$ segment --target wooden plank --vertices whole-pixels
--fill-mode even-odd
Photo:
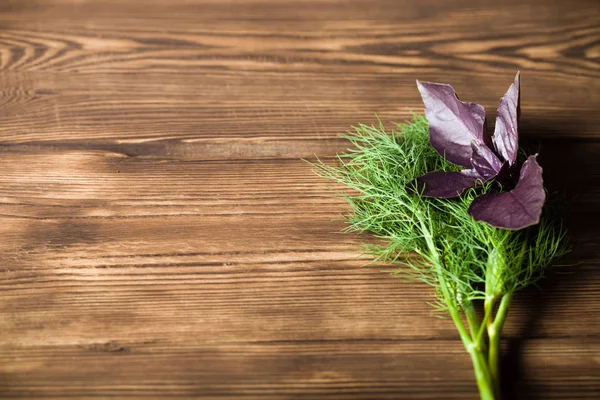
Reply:
[[[344,226],[333,218],[348,208],[331,194],[326,182],[310,174],[308,165],[298,160],[230,162],[174,161],[164,162],[97,152],[58,152],[35,154],[6,154],[3,159],[2,216],[2,251],[5,268],[0,286],[4,298],[0,310],[4,315],[3,341],[6,360],[18,360],[19,348],[36,353],[38,348],[90,347],[122,352],[121,347],[151,346],[167,341],[173,350],[181,343],[202,343],[229,355],[228,343],[277,342],[312,343],[322,341],[360,342],[368,339],[387,347],[386,342],[433,343],[453,341],[462,370],[469,370],[468,358],[461,352],[457,334],[448,320],[437,319],[428,305],[432,292],[422,285],[399,281],[379,272],[379,268],[362,268],[367,259],[357,259],[359,245],[365,238],[335,232]],[[588,261],[577,269],[578,275],[549,281],[545,293],[531,290],[522,294],[511,312],[506,334],[513,343],[523,337],[563,337],[576,346],[598,330],[596,290],[600,283],[593,273],[598,263]],[[586,239],[576,246],[583,261],[587,252],[593,254],[598,233],[583,227]],[[600,353],[592,341],[586,363],[592,363]],[[58,397],[70,393],[68,388],[48,389]],[[394,385],[391,394],[410,396],[408,391]],[[200,381],[195,390],[213,379],[199,372]],[[557,357],[570,356],[570,349],[557,349]],[[457,399],[472,389],[468,385],[456,393]],[[122,395],[105,388],[98,388],[98,393]],[[177,351],[170,354],[174,363],[182,362]],[[425,352],[436,363],[445,364],[445,360]],[[376,393],[358,386],[366,398]],[[333,386],[321,390],[334,390],[338,383],[332,374]],[[380,380],[366,384],[382,388]],[[401,382],[413,379],[399,374]],[[273,393],[285,394],[276,386]],[[403,367],[393,373],[407,373]],[[77,353],[65,357],[85,357]],[[175,379],[172,371],[164,376]],[[48,171],[47,165],[59,166]]]
[[[140,398],[157,399],[170,397],[191,398],[320,398],[328,396],[338,399],[406,398],[425,399],[440,396],[450,399],[475,399],[471,368],[462,348],[457,341],[339,340],[221,343],[218,347],[206,340],[175,342],[162,340],[140,341],[128,339],[121,341],[26,348],[3,353],[4,358],[18,360],[18,366],[5,375],[12,383],[5,394],[18,397],[81,398],[81,393],[93,393],[97,397]],[[561,339],[529,340],[522,348],[525,365],[529,371],[537,371],[525,389],[535,396],[539,395],[546,399],[588,399],[598,391],[598,372],[582,368],[582,360],[591,360],[590,349],[598,346],[597,341],[582,343]],[[377,374],[365,374],[365,365],[377,366]],[[579,387],[579,393],[573,393],[572,384]],[[74,371],[73,362],[79,366]]]
[[[513,3],[505,5],[502,13],[491,11],[489,4],[421,4],[385,2],[373,8],[368,1],[355,1],[338,8],[337,1],[309,1],[292,8],[281,2],[266,3],[249,1],[220,5],[216,2],[146,2],[142,14],[133,2],[81,2],[74,8],[71,2],[47,1],[36,7],[22,7],[3,18],[1,65],[3,72],[3,143],[67,141],[92,145],[99,139],[128,143],[201,140],[230,140],[239,145],[240,138],[265,138],[281,137],[305,140],[329,138],[357,121],[370,122],[376,112],[385,120],[405,120],[410,111],[422,108],[413,80],[417,79],[451,82],[463,98],[477,100],[493,112],[517,69],[523,70],[523,130],[534,135],[593,136],[600,121],[595,110],[600,100],[599,89],[597,5],[595,1],[579,1],[577,8],[566,2]],[[218,17],[232,7],[237,10],[227,18]]]

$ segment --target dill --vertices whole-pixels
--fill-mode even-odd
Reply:
[[[350,189],[344,196],[352,210],[346,217],[348,222],[347,230],[359,233],[368,231],[383,240],[383,244],[365,246],[365,251],[373,256],[375,261],[387,262],[396,267],[388,272],[395,275],[429,284],[435,288],[437,297],[436,308],[449,313],[473,362],[476,378],[482,400],[499,398],[499,370],[500,335],[514,292],[534,283],[543,276],[554,260],[568,251],[564,230],[557,219],[545,211],[539,224],[519,231],[500,229],[475,220],[466,212],[474,198],[491,190],[491,184],[472,188],[456,199],[424,198],[417,192],[413,184],[415,179],[431,171],[456,171],[457,167],[441,158],[429,144],[427,119],[423,116],[414,116],[412,120],[387,133],[382,123],[377,126],[358,125],[353,132],[343,136],[354,146],[343,154],[338,155],[335,166],[318,161],[312,165],[318,175],[344,185]],[[477,318],[476,307],[483,307],[483,319]]]

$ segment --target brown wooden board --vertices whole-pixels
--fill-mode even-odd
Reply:
[[[522,77],[522,136],[542,141],[540,158],[552,189],[567,192],[570,206],[568,220],[574,251],[567,261],[573,264],[516,297],[506,328],[502,369],[507,399],[592,399],[600,397],[600,218],[600,3],[596,0],[467,1],[269,0],[3,0],[0,4],[0,398],[42,399],[193,399],[474,399],[478,396],[469,359],[450,320],[434,317],[431,288],[380,273],[384,266],[363,267],[370,260],[360,252],[360,244],[374,239],[341,232],[346,205],[333,191],[340,188],[315,176],[303,159],[318,156],[328,162],[349,146],[337,136],[357,123],[376,123],[376,113],[389,128],[423,109],[414,79],[451,83],[463,99],[483,103],[492,119],[499,99],[519,69]]]

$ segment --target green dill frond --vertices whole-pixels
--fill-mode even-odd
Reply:
[[[344,185],[350,190],[343,195],[351,207],[351,212],[347,215],[348,231],[361,233],[367,231],[382,239],[384,244],[366,246],[365,251],[373,256],[375,260],[397,265],[392,274],[427,283],[440,291],[440,281],[444,281],[453,304],[459,309],[466,302],[487,297],[483,287],[491,282],[495,294],[511,293],[537,281],[556,258],[567,252],[564,229],[544,218],[539,225],[520,231],[511,231],[495,228],[483,222],[477,222],[466,212],[475,197],[491,190],[491,184],[472,189],[456,199],[442,199],[424,198],[416,193],[412,184],[417,178],[431,171],[459,169],[438,155],[429,143],[427,119],[423,116],[415,116],[411,122],[399,125],[389,134],[381,123],[377,126],[358,125],[352,132],[342,136],[354,146],[345,153],[338,155],[336,165],[328,165],[320,161],[313,164],[316,174]],[[435,307],[445,307],[445,301],[439,301]]]

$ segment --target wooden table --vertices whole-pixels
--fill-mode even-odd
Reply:
[[[450,320],[435,318],[430,288],[396,279],[367,267],[358,247],[366,238],[339,232],[345,225],[338,217],[349,209],[301,159],[318,155],[327,161],[348,145],[336,136],[358,122],[375,123],[375,112],[389,126],[423,110],[414,79],[452,83],[462,98],[483,103],[493,119],[497,102],[519,69],[522,74],[522,136],[542,140],[541,157],[547,179],[570,196],[569,226],[574,248],[566,274],[555,275],[517,297],[506,328],[503,371],[508,399],[591,399],[600,397],[600,289],[598,220],[600,200],[600,3],[596,0],[467,1],[271,0],[4,0],[0,4],[0,396],[5,398],[58,399],[116,398],[120,399],[219,398],[274,399],[476,399],[477,394],[469,359]]]

